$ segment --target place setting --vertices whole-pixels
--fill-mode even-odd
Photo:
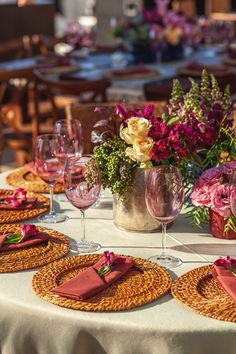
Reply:
[[[0,273],[4,273],[20,271],[37,268],[65,256],[69,254],[70,250],[70,242],[68,237],[57,231],[43,227],[29,224],[16,224],[12,225],[0,225]]]
[[[19,188],[14,190],[0,189],[0,224],[3,224],[17,222],[24,220],[31,219],[46,213],[49,208],[49,199],[42,195],[26,191],[24,188]]]

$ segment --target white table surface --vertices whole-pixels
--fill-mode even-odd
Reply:
[[[212,319],[193,312],[172,298],[170,293],[155,302],[133,310],[119,312],[95,313],[78,311],[62,308],[42,300],[33,293],[31,283],[35,270],[0,274],[0,354],[136,354],[236,354],[236,324]],[[207,231],[198,232],[190,226],[184,215],[180,215],[168,231],[167,245],[169,253],[178,256],[183,260],[183,264],[169,272],[174,279],[190,270],[213,262],[220,255],[229,255],[236,256],[236,247],[235,240],[223,240],[212,237]],[[126,232],[118,229],[112,224],[112,208],[111,199],[107,196],[102,201],[100,207],[86,211],[86,237],[100,243],[103,247],[99,252],[109,250],[119,253],[146,258],[155,254],[160,251],[161,240],[160,233],[153,233],[147,234]],[[67,202],[57,202],[57,207],[71,218],[63,223],[46,226],[59,231],[78,241],[80,237],[80,212]],[[6,172],[0,175],[0,188],[9,188],[5,182]],[[37,220],[29,221],[38,225]]]

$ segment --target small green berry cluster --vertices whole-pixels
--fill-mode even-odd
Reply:
[[[95,148],[94,155],[99,166],[101,175],[102,185],[105,188],[109,188],[113,194],[117,194],[119,199],[124,199],[125,195],[129,190],[132,184],[132,174],[134,166],[134,162],[127,157],[125,153],[126,147],[127,149],[127,144],[119,138],[113,139],[109,139],[100,146]]]

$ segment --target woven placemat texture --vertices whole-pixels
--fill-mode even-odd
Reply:
[[[50,192],[49,187],[45,182],[36,175],[31,172],[26,168],[22,167],[10,173],[6,178],[7,183],[11,186],[15,188],[21,187],[28,191],[34,192],[37,193],[48,193]],[[61,183],[56,183],[54,187],[54,193],[63,193],[64,191],[64,185]]]
[[[109,287],[98,294],[83,301],[78,301],[71,299],[62,297],[53,293],[51,290],[66,281],[79,274],[79,273],[95,263],[101,258],[101,255],[95,254],[91,255],[86,255],[67,258],[53,263],[45,267],[34,275],[32,284],[34,292],[40,297],[56,305],[76,310],[91,311],[116,311],[127,310],[155,301],[169,291],[172,281],[168,272],[163,268],[158,265],[144,259],[131,257],[135,261],[135,266],[121,278],[109,286]]]
[[[29,269],[36,268],[47,264],[65,256],[69,253],[70,249],[70,242],[68,237],[54,230],[43,227],[38,227],[39,231],[48,233],[50,236],[49,240],[37,245],[21,249],[2,252],[0,252],[0,272],[12,272]],[[0,225],[0,234],[9,233],[20,233],[20,229],[22,225],[18,224],[13,225]]]
[[[4,224],[8,223],[17,222],[24,220],[30,219],[38,216],[48,211],[49,209],[49,205],[50,203],[48,198],[39,194],[31,193],[33,192],[28,192],[26,197],[33,197],[37,199],[32,207],[32,208],[21,210],[11,209],[13,210],[7,209],[9,210],[0,209],[0,224]],[[10,190],[0,189],[0,196],[5,196],[7,197],[12,195],[12,190]]]
[[[212,274],[213,266],[209,265],[195,269],[183,275],[174,282],[171,289],[174,298],[192,310],[193,310],[202,315],[223,321],[236,322],[236,304],[224,290],[218,282],[214,279]]]

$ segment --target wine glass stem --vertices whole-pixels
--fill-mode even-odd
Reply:
[[[81,241],[85,241],[85,211],[83,210],[81,210]]]
[[[162,223],[162,250],[161,254],[164,256],[166,253],[166,223]]]
[[[53,215],[54,213],[55,215],[54,206],[53,197],[54,185],[49,185],[50,193],[50,210],[49,214]]]

